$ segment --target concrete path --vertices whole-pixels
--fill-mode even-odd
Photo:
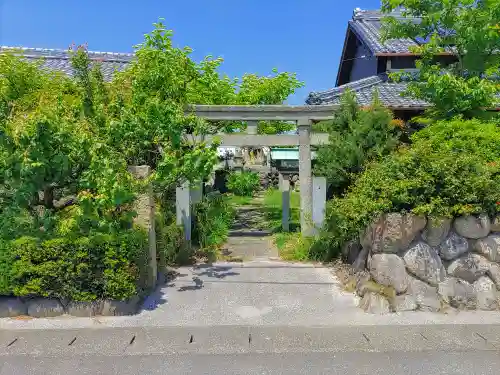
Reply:
[[[100,355],[93,356],[51,357],[24,357],[18,356],[6,358],[0,366],[0,375],[85,375],[176,375],[181,374],[204,375],[297,375],[309,374],[360,375],[400,375],[404,374],[421,375],[497,375],[500,364],[500,358],[496,352],[472,352],[464,354],[463,352],[440,352],[384,353],[346,353],[334,354],[330,353],[246,354],[218,355],[191,354],[183,355],[138,355],[114,357],[108,357]]]
[[[278,258],[278,252],[272,243],[270,235],[273,233],[265,228],[265,219],[262,206],[254,205],[243,206],[237,207],[236,216],[230,231],[228,239],[223,249],[223,255],[237,257],[247,260]],[[264,198],[259,196],[253,201],[258,201]]]
[[[321,352],[367,352],[456,351],[500,351],[500,325],[468,324],[470,325],[422,325],[400,326],[375,325],[369,326],[331,326],[327,327],[313,326],[201,326],[141,327],[89,329],[29,330],[8,330],[0,331],[0,357],[25,354],[34,355],[107,355],[111,356],[153,354],[207,354]]]
[[[183,267],[178,269],[179,275],[173,282],[160,290],[166,302],[149,313],[143,314],[143,319],[151,321],[160,320],[167,325],[302,325],[313,325],[321,322],[326,324],[333,319],[336,314],[357,311],[357,299],[352,294],[342,292],[329,269],[321,267],[317,268],[310,264],[292,264],[284,262],[260,260],[240,263],[219,263],[212,265],[200,265],[193,267]]]
[[[354,294],[343,291],[338,280],[330,268],[312,264],[291,263],[275,260],[276,252],[267,233],[256,226],[255,213],[246,213],[249,225],[234,228],[228,244],[228,249],[241,254],[249,260],[242,262],[223,262],[177,268],[178,276],[168,284],[160,287],[144,302],[142,310],[138,315],[127,317],[94,317],[84,318],[64,317],[26,320],[0,319],[0,330],[79,329],[89,328],[98,329],[107,329],[111,327],[182,327],[186,330],[207,327],[219,329],[226,327],[295,327],[299,330],[317,326],[328,327],[348,327],[386,325],[391,326],[453,324],[500,324],[500,314],[496,312],[452,312],[448,314],[423,312],[410,312],[378,316],[367,314],[357,307],[359,299]]]
[[[497,374],[499,364],[500,325],[433,326],[425,325],[404,327],[384,326],[318,327],[221,326],[213,327],[118,328],[74,330],[16,331],[0,331],[0,374],[121,374],[284,374],[382,374],[386,375],[415,374],[457,374],[462,375]]]

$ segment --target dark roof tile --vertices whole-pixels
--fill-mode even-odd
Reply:
[[[310,93],[306,101],[307,105],[335,104],[339,104],[342,94],[348,89],[353,90],[360,105],[367,105],[371,104],[374,97],[375,90],[377,90],[381,102],[386,106],[393,109],[421,109],[426,108],[430,105],[427,102],[420,100],[402,96],[407,84],[403,82],[399,83],[391,82],[388,80],[386,75],[379,75],[366,78],[356,81],[322,92],[314,92]]]
[[[370,11],[358,9],[354,9],[353,19],[349,21],[349,27],[357,36],[374,54],[389,53],[411,53],[410,48],[420,44],[411,39],[393,39],[382,42],[382,19],[385,15],[379,11]],[[404,18],[400,12],[394,12],[390,15],[399,18]]]
[[[42,67],[54,71],[60,71],[72,77],[73,71],[70,61],[70,55],[68,50],[15,47],[0,46],[0,53],[9,51],[21,54],[29,61],[42,60]],[[110,81],[115,71],[123,71],[132,60],[135,54],[129,53],[119,53],[103,52],[89,51],[88,53],[91,60],[95,62],[100,62],[103,75],[105,80]]]

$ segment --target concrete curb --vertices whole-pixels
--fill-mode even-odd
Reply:
[[[17,355],[123,355],[200,353],[209,354],[304,352],[377,352],[398,351],[402,352],[423,351],[457,351],[500,350],[500,325],[453,325],[375,326],[300,327],[284,326],[277,327],[265,326],[168,327],[156,328],[117,328],[33,331],[29,330],[20,330],[0,331],[0,356]]]

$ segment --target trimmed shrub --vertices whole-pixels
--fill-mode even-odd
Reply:
[[[340,107],[335,113],[335,119],[329,122],[323,122],[321,130],[329,132],[329,144],[319,148],[315,165],[315,174],[324,175],[328,180],[335,195],[343,194],[356,177],[363,171],[367,162],[376,160],[394,150],[400,144],[399,140],[404,133],[404,125],[402,121],[393,120],[391,112],[386,109],[376,97],[370,106],[362,108],[357,104],[355,94],[348,90],[342,97]]]
[[[319,251],[312,251],[312,258],[325,259],[335,257],[346,242],[354,238],[377,216],[383,213],[404,211],[432,217],[464,215],[485,212],[491,215],[497,212],[500,206],[500,131],[496,123],[487,123],[476,120],[465,121],[457,119],[451,121],[440,121],[417,133],[412,137],[413,143],[410,147],[404,147],[379,162],[370,164],[343,198],[335,198],[327,204],[327,225],[328,235],[322,240],[329,245],[318,247]]]
[[[142,231],[130,231],[117,234],[97,234],[87,237],[81,237],[76,239],[58,238],[43,240],[32,237],[22,237],[12,242],[10,247],[14,260],[11,273],[13,293],[18,296],[34,296],[53,297],[76,301],[92,301],[99,298],[106,298],[120,300],[125,300],[141,292],[140,287],[145,269],[144,262],[147,237]]]
[[[240,196],[252,196],[255,192],[259,190],[260,185],[260,181],[258,173],[247,171],[243,171],[240,173],[230,173],[228,180],[227,185],[230,191],[234,194]]]
[[[9,242],[0,238],[0,295],[12,295],[13,290],[11,276],[11,271],[13,260],[12,254]]]

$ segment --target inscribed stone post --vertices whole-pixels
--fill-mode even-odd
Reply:
[[[147,280],[145,280],[148,288],[154,288],[156,284],[158,271],[157,266],[156,236],[155,227],[155,202],[153,192],[153,188],[151,184],[149,184],[144,192],[139,195],[134,203],[134,208],[137,213],[134,223],[148,232],[148,249]],[[128,169],[131,174],[138,179],[145,179],[149,177],[151,171],[149,166],[130,166]]]
[[[321,229],[324,223],[325,217],[326,199],[326,195],[327,185],[325,177],[321,177],[313,176],[313,202],[312,219],[314,226],[316,230]]]
[[[176,188],[176,213],[177,225],[182,225],[186,242],[189,244],[191,240],[191,227],[192,223],[191,202],[191,194],[190,189],[189,182],[184,182],[182,185]]]
[[[289,175],[280,173],[280,190],[282,194],[282,228],[284,232],[288,232],[290,228],[289,229],[290,207],[290,186]]]
[[[191,203],[192,207],[193,207],[202,200],[203,194],[203,184],[202,182],[198,182],[191,185],[190,189],[191,199]]]
[[[312,183],[311,150],[310,129],[311,131],[311,121],[307,120],[301,120],[298,122],[299,140],[299,169],[300,191],[300,203],[301,213],[300,215],[301,227],[302,236],[309,237],[313,235],[312,214]]]

